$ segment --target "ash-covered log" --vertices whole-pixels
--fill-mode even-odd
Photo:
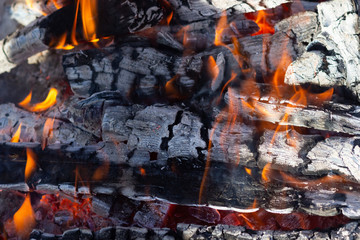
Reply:
[[[354,1],[348,0],[343,0],[339,1],[332,1],[319,4],[318,7],[319,19],[321,31],[309,45],[305,54],[289,66],[285,79],[286,84],[296,84],[296,85],[309,83],[326,87],[333,86],[346,86],[357,99],[360,100],[358,73],[360,68],[359,47],[359,36],[358,13]]]

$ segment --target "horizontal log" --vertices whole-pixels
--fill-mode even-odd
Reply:
[[[277,100],[264,96],[260,98],[256,97],[253,99],[256,101],[254,109],[243,105],[239,111],[246,119],[253,120],[264,121],[278,124],[282,126],[292,126],[308,128],[330,132],[342,133],[352,135],[359,135],[360,131],[359,126],[360,120],[357,115],[358,106],[343,104],[345,105],[331,103],[325,104],[326,110],[322,107],[308,106],[300,106],[295,103],[289,101],[290,105],[284,100]],[[225,96],[225,101],[229,103],[235,98],[238,102],[251,100],[251,98],[240,93],[240,91],[229,87],[228,92]],[[285,122],[284,119],[286,113],[288,116]],[[229,93],[231,93],[232,98],[229,97]]]
[[[17,64],[25,60],[36,53],[43,51],[51,47],[55,47],[53,41],[59,41],[64,34],[67,38],[64,44],[71,44],[71,37],[76,9],[76,4],[69,4],[49,15],[41,18],[31,24],[9,36],[1,42],[1,47],[3,51],[0,58],[1,63],[6,63],[7,60],[10,63]],[[116,35],[124,35],[142,30],[158,23],[163,18],[163,11],[156,1],[148,1],[144,3],[133,1],[127,1],[121,4],[106,0],[102,0],[98,2],[97,28],[96,33],[98,38]],[[79,17],[76,27],[76,37],[77,41],[82,42],[87,39],[82,30],[82,23]],[[4,67],[0,69],[2,72],[10,70]],[[79,16],[82,16],[80,11]]]
[[[332,137],[324,141],[321,135],[305,136],[295,132],[289,134],[295,140],[287,140],[285,133],[278,133],[275,143],[271,143],[273,132],[265,133],[260,140],[257,132],[251,127],[238,122],[230,128],[225,117],[211,128],[202,121],[210,121],[198,117],[191,111],[176,106],[158,105],[147,106],[122,104],[108,96],[109,100],[83,101],[83,108],[91,109],[92,104],[104,106],[99,114],[102,125],[102,139],[106,142],[99,142],[94,146],[84,146],[74,147],[65,145],[50,145],[43,151],[39,143],[5,143],[0,146],[1,159],[5,159],[3,169],[17,169],[17,171],[2,175],[0,180],[4,183],[16,183],[23,178],[26,148],[31,148],[37,154],[39,170],[29,181],[35,186],[37,182],[55,184],[75,181],[75,171],[76,167],[84,182],[90,181],[96,186],[102,186],[98,179],[116,188],[121,194],[136,199],[147,199],[151,196],[182,204],[198,204],[200,188],[205,170],[207,174],[205,187],[203,189],[202,203],[222,208],[248,209],[256,198],[261,207],[272,211],[285,212],[298,210],[326,216],[338,214],[341,209],[347,216],[358,217],[352,189],[358,189],[357,185],[349,181],[341,182],[337,181],[315,185],[311,182],[314,176],[318,177],[324,174],[338,173],[354,182],[358,182],[355,171],[350,169],[356,162],[356,139]],[[260,176],[262,169],[268,162],[272,164],[270,185],[264,183]],[[308,182],[306,188],[288,179],[278,171],[291,172],[295,176],[302,176],[301,182]],[[341,159],[326,157],[330,147],[334,150]],[[336,198],[340,193],[350,197],[340,201]],[[212,149],[207,150],[209,139],[211,139]],[[251,169],[251,175],[247,174],[245,166]],[[307,198],[293,199],[300,194]],[[55,161],[49,165],[49,159]],[[206,166],[206,161],[210,161],[210,165]],[[221,119],[221,112],[216,119]],[[323,156],[317,160],[316,155]],[[316,194],[320,189],[322,194]],[[279,196],[279,191],[285,193]],[[192,189],[186,188],[191,184]],[[298,147],[292,149],[293,144]]]

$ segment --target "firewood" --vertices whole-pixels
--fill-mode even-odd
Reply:
[[[252,120],[257,120],[280,124],[283,126],[292,126],[308,128],[325,131],[341,133],[352,135],[359,135],[359,128],[360,120],[357,115],[358,106],[335,104],[331,103],[331,102],[325,105],[327,110],[319,107],[311,106],[297,106],[296,103],[290,103],[296,106],[289,106],[285,102],[278,101],[272,102],[272,99],[268,99],[264,96],[261,100],[255,98],[257,109],[263,109],[261,111],[250,109],[246,107],[242,107],[240,113],[244,115],[245,118]],[[239,94],[239,91],[235,89],[229,88],[228,91],[231,91],[231,95],[240,101],[242,98],[245,102],[252,98]],[[225,101],[230,102],[230,100],[228,92],[225,96]],[[286,121],[282,121],[286,112],[289,116]]]
[[[332,1],[319,4],[318,7],[319,19],[321,31],[309,45],[305,54],[288,68],[285,80],[286,83],[300,85],[298,84],[310,83],[322,86],[334,86],[338,85],[345,86],[360,100],[359,87],[359,82],[357,76],[359,71],[360,61],[358,54],[359,50],[358,48],[360,40],[358,34],[358,17],[355,6],[351,0],[343,0],[341,1]]]
[[[1,72],[9,71],[10,63],[17,64],[25,60],[36,53],[43,51],[51,47],[55,47],[53,41],[58,41],[65,33],[66,39],[65,44],[71,44],[71,37],[76,8],[76,4],[70,4],[47,16],[39,19],[22,29],[9,36],[0,42],[3,52],[0,59],[2,64],[8,64],[1,68]],[[156,1],[148,1],[144,3],[133,1],[131,2],[127,1],[121,4],[106,0],[103,0],[98,2],[98,20],[97,24],[98,28],[96,32],[99,38],[118,34],[122,35],[142,30],[158,23],[163,18],[163,11]],[[81,24],[76,25],[77,41],[81,42],[85,40],[81,28]]]
[[[73,91],[79,96],[87,97],[94,93],[107,90],[120,90],[126,96],[132,100],[135,96],[145,98],[153,102],[157,99],[167,97],[166,86],[170,84],[178,98],[188,98],[195,94],[194,89],[204,89],[209,83],[208,59],[211,55],[215,60],[222,58],[223,64],[218,66],[227,66],[219,74],[215,83],[211,88],[211,92],[216,92],[229,80],[231,72],[237,73],[242,79],[242,71],[232,53],[226,48],[222,46],[214,48],[211,41],[203,45],[208,46],[199,53],[194,52],[184,56],[181,50],[187,47],[182,45],[168,28],[161,28],[159,33],[166,34],[172,36],[167,48],[163,49],[156,46],[152,46],[148,39],[130,39],[119,46],[99,50],[95,49],[89,50],[83,53],[72,53],[64,56],[63,65]],[[274,35],[267,34],[263,35],[242,37],[237,36],[241,49],[237,49],[246,57],[240,57],[240,61],[244,61],[260,75],[270,75],[276,70],[282,56],[282,48],[286,47],[289,51],[289,58],[294,59],[306,50],[303,42],[310,42],[313,34],[317,33],[317,14],[310,12],[305,12],[279,22],[276,27],[277,31]],[[188,34],[193,34],[195,40],[202,35],[197,35],[197,27],[202,29],[207,22],[199,22],[197,26],[191,27]],[[237,21],[242,23],[246,26],[252,26],[252,21],[239,19]],[[197,84],[193,86],[184,85],[183,77]],[[228,47],[233,50],[234,47],[229,40]],[[227,29],[235,36],[233,30]],[[163,44],[161,37],[158,43]],[[244,29],[245,36],[253,32],[246,33]],[[141,41],[143,47],[138,47]],[[260,50],[265,56],[259,54]],[[174,41],[178,44],[170,44]],[[136,44],[130,42],[135,40]],[[170,45],[175,46],[170,49]],[[144,90],[149,92],[144,94]]]

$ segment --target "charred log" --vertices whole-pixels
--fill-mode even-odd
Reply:
[[[319,19],[321,29],[321,33],[311,42],[307,48],[307,52],[298,60],[293,63],[288,69],[285,81],[289,84],[299,84],[310,83],[322,86],[334,86],[339,85],[346,86],[359,100],[359,85],[357,75],[359,71],[359,59],[357,46],[359,45],[358,28],[358,17],[355,6],[352,1],[345,0],[343,1],[323,3],[318,5]]]
[[[66,39],[65,44],[71,44],[71,37],[76,9],[76,4],[71,4],[62,8],[46,17],[41,18],[24,28],[1,41],[2,50],[4,55],[1,56],[1,63],[6,64],[16,64],[25,60],[36,53],[43,51],[51,47],[55,47],[54,41],[59,41],[63,35]],[[99,1],[97,21],[99,27],[97,31],[98,37],[105,37],[111,35],[132,33],[156,24],[163,18],[163,11],[156,1],[141,3],[136,1],[132,2],[117,3],[104,0],[106,1]],[[87,38],[82,31],[82,23],[79,18],[75,27],[76,35],[72,38],[76,38],[79,42],[83,41]],[[3,71],[9,71],[5,67]],[[116,14],[112,13],[116,10]]]

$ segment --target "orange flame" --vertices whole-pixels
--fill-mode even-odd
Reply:
[[[75,47],[69,44],[66,44],[67,37],[67,33],[63,33],[59,38],[60,39],[52,39],[49,45],[51,47],[57,49],[70,50],[74,48]]]
[[[245,166],[245,170],[247,174],[251,176],[252,174],[252,170],[246,167]]]
[[[262,180],[266,183],[270,182],[271,165],[270,163],[267,163],[264,167],[262,171]]]
[[[250,19],[255,20],[256,23],[260,29],[259,30],[259,31],[251,35],[254,36],[267,33],[274,34],[275,31],[273,27],[267,20],[268,15],[265,10],[260,10],[257,14],[257,16],[253,19],[250,14],[245,15]]]
[[[210,76],[211,74],[212,81],[211,85],[213,86],[214,85],[217,78],[219,74],[220,70],[213,56],[210,56],[208,60],[208,65]]]
[[[29,111],[34,112],[39,112],[44,111],[56,104],[56,99],[58,92],[55,88],[51,88],[46,99],[43,102],[32,105],[30,103],[32,96],[32,92],[30,92],[28,96],[21,102],[18,105]]]
[[[17,234],[23,238],[27,238],[32,230],[35,226],[36,223],[35,216],[33,209],[32,210],[30,195],[27,195],[24,202],[23,203],[19,210],[15,213],[13,218],[14,220],[15,227]]]
[[[22,124],[20,123],[15,133],[10,141],[11,142],[19,142],[21,133],[21,130]]]
[[[98,41],[96,34],[97,16],[97,0],[79,0],[80,2],[82,21],[83,25],[83,29],[84,39],[90,42],[94,42]]]
[[[43,129],[42,138],[42,149],[44,150],[47,144],[48,140],[52,138],[53,136],[53,127],[55,119],[53,118],[48,118],[45,122]]]
[[[26,150],[27,156],[27,160],[25,170],[25,181],[27,181],[31,176],[34,172],[36,168],[36,158],[37,158],[35,154],[31,149],[27,148],[27,152]]]
[[[283,172],[280,172],[280,173],[282,177],[286,182],[288,184],[291,186],[298,188],[309,188],[309,189],[317,187],[321,185],[324,187],[333,184],[342,184],[346,182],[346,180],[344,177],[337,175],[328,175],[323,177],[319,179],[311,180],[306,181],[298,179]]]
[[[224,30],[228,25],[227,20],[227,16],[226,11],[224,11],[221,16],[216,27],[215,34],[214,45],[216,46],[220,46],[224,45],[222,39],[223,32]]]
[[[173,10],[167,17],[166,19],[167,25],[170,25],[170,23],[173,17],[174,13]]]
[[[182,95],[176,87],[176,82],[179,77],[179,75],[175,75],[175,76],[170,79],[170,80],[166,82],[165,86],[165,90],[166,96],[170,99],[178,99],[178,100],[186,98],[186,96]]]

